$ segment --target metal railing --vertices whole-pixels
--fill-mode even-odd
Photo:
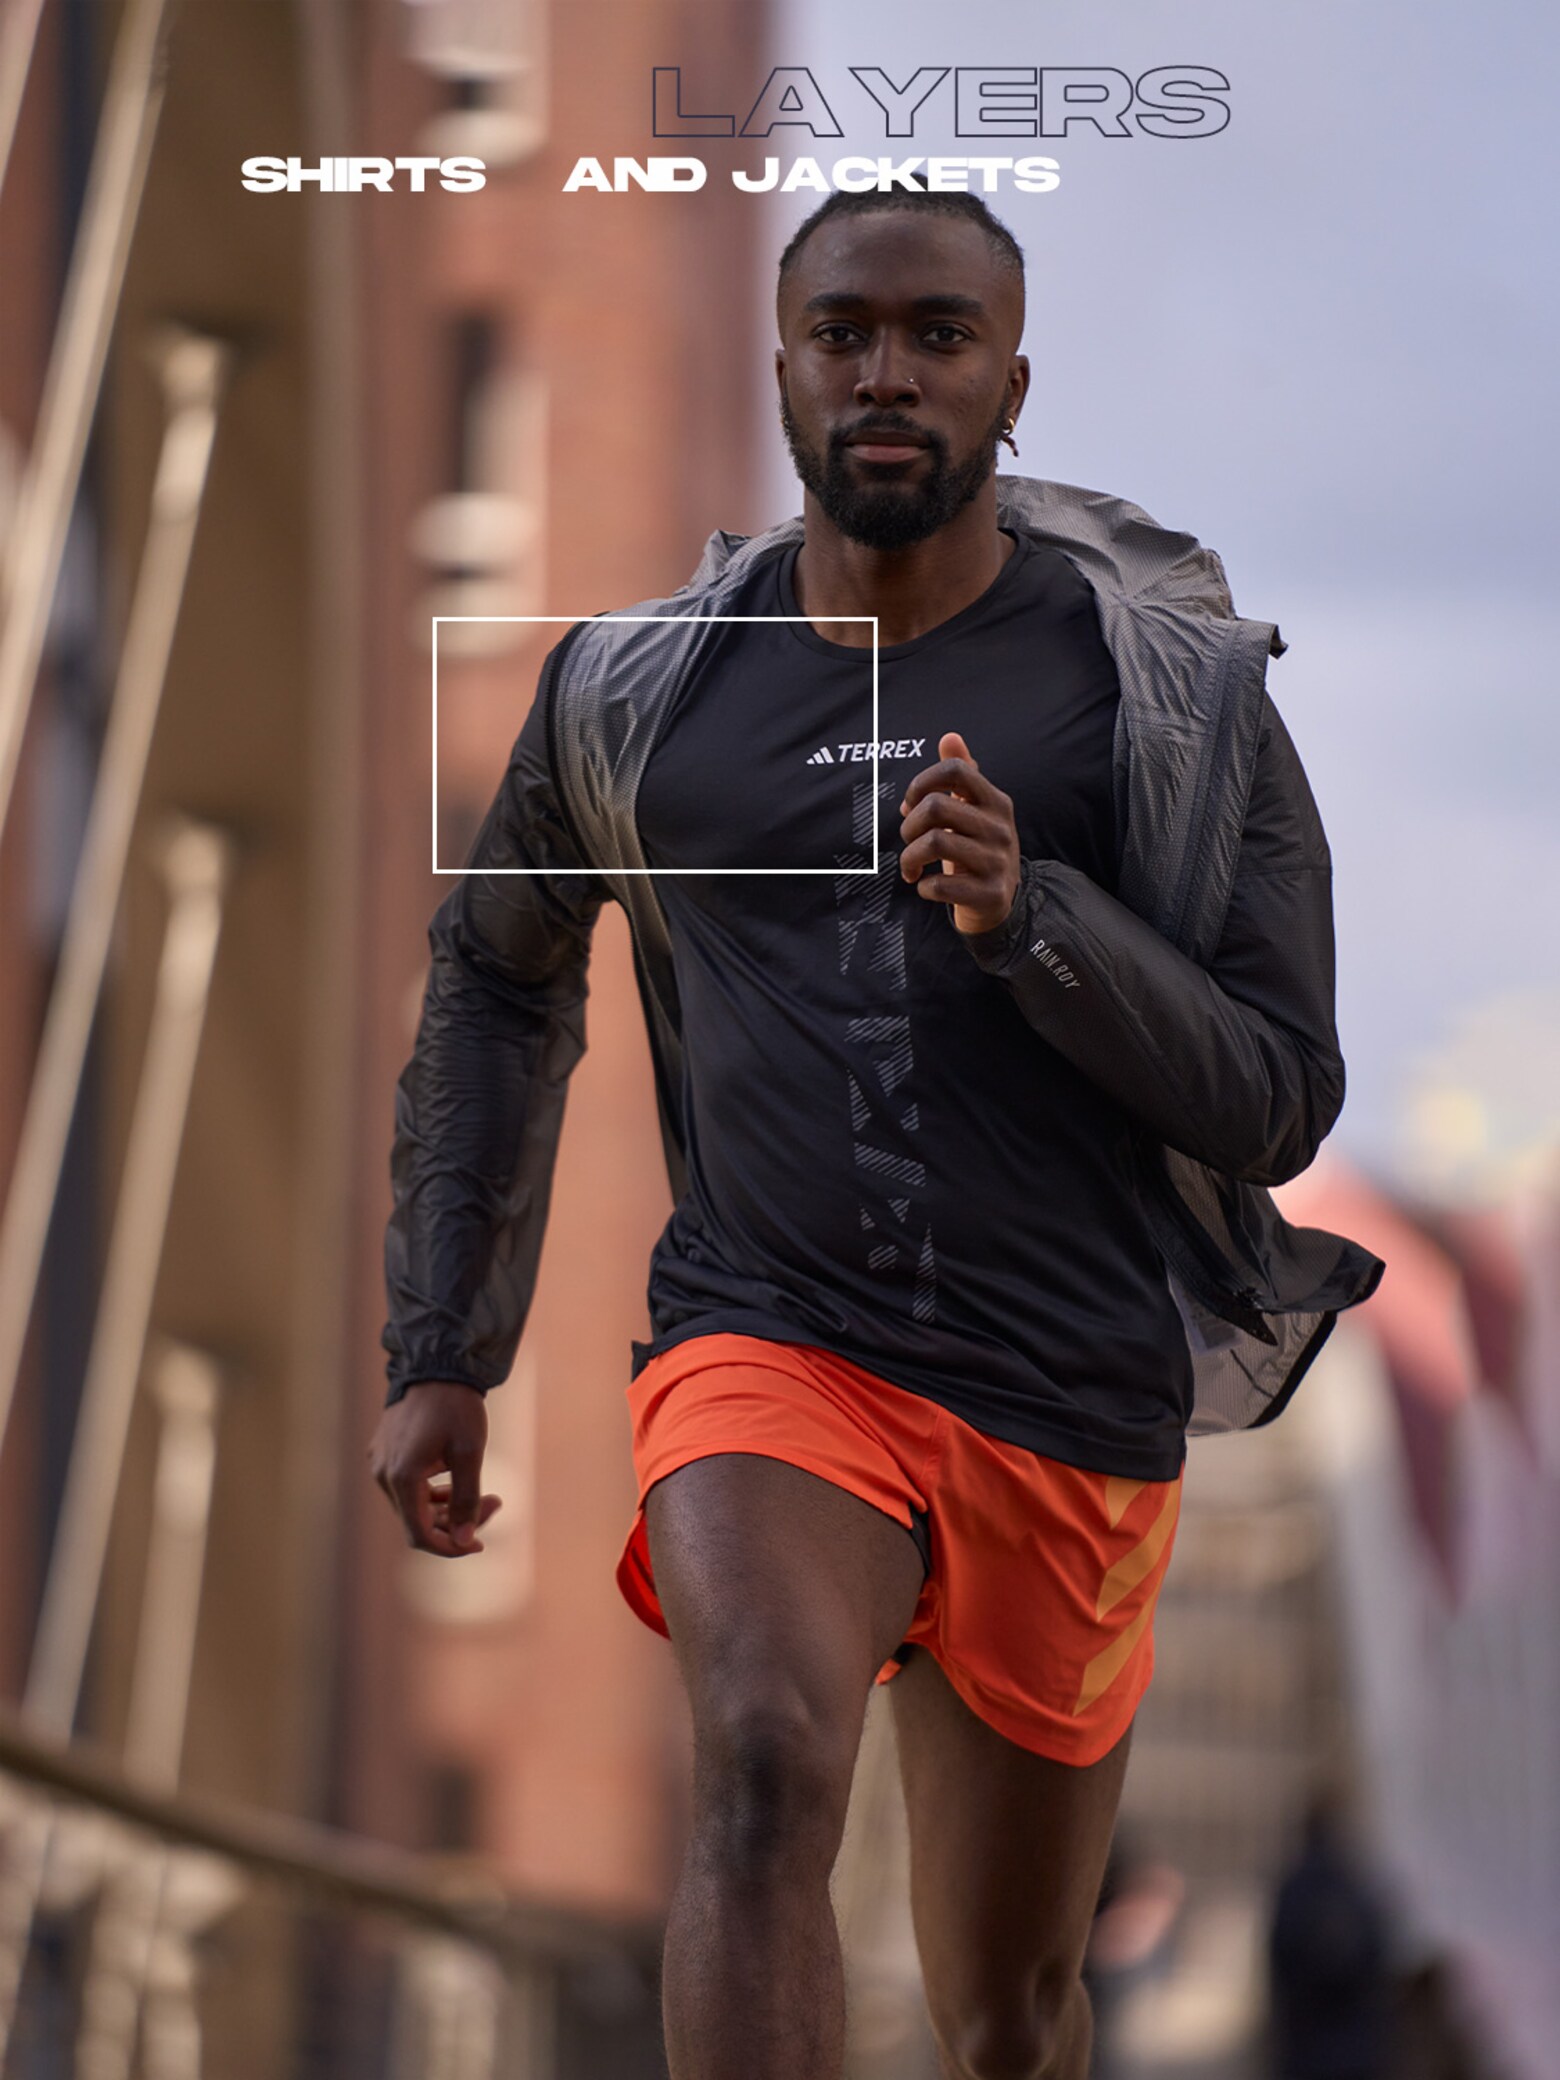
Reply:
[[[59,324],[55,333],[35,432],[0,570],[0,834],[4,830],[74,503],[163,99],[170,0],[127,0],[113,57]],[[7,43],[7,93],[19,108],[33,38],[23,16]]]
[[[622,1972],[625,1957],[644,1948],[645,1932],[513,1899],[492,1876],[468,1863],[417,1856],[297,1819],[149,1786],[90,1745],[41,1736],[14,1712],[0,1710],[0,1774],[27,1788],[26,1797],[11,1791],[5,1840],[47,1810],[59,1849],[55,1907],[97,1898],[76,2023],[77,2080],[114,2080],[129,2073],[138,2047],[142,2070],[157,2080],[196,2080],[202,2068],[199,2002],[202,1941],[257,1888],[269,1888],[300,1908],[369,1919],[392,1935],[393,1991],[385,2028],[390,2072],[426,2080],[554,2080],[556,2044],[551,2019],[560,1974],[570,1971]]]
[[[132,1118],[119,1202],[23,1703],[26,1721],[42,1735],[67,1739],[76,1715],[146,1341],[153,1294],[220,931],[231,846],[222,832],[189,822],[170,836],[161,854],[169,905],[149,1040]],[[178,1780],[204,1557],[215,1397],[214,1369],[193,1355],[169,1354],[161,1368],[162,1462],[154,1506],[154,1530],[136,1659],[127,1760],[145,1776],[171,1788]],[[14,1831],[0,1883],[0,2065],[2,2071],[51,1850],[53,1825],[46,1808],[27,1814]],[[140,1912],[137,1925],[156,1926],[155,1897],[149,1915]]]
[[[104,975],[203,498],[230,351],[220,341],[172,328],[154,338],[151,349],[165,393],[165,427],[146,538],[61,951],[0,1225],[0,1443],[5,1435],[67,1142]]]
[[[42,0],[15,0],[0,15],[0,192],[3,188],[20,116],[42,8]]]

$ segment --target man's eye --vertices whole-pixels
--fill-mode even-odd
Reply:
[[[950,323],[937,325],[929,329],[929,335],[945,335],[945,343],[957,343],[966,339],[968,335],[963,328]]]
[[[840,322],[819,327],[814,336],[820,339],[830,339],[831,334],[847,338],[851,336],[854,329]]]

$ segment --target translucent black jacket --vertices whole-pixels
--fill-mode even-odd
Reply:
[[[1148,1210],[1195,1362],[1194,1432],[1250,1427],[1279,1412],[1342,1310],[1374,1291],[1384,1266],[1354,1241],[1285,1222],[1266,1188],[1303,1171],[1341,1111],[1346,1079],[1335,1026],[1331,855],[1300,760],[1264,684],[1267,660],[1285,649],[1274,625],[1235,617],[1219,558],[1121,499],[1064,485],[1002,475],[997,480],[1000,524],[1066,553],[1092,585],[1122,688],[1113,757],[1121,872],[1114,897],[1067,864],[1026,859],[1012,916],[996,931],[967,940],[972,958],[1005,985],[1032,1026],[1136,1119],[1151,1188]],[[431,923],[432,960],[415,1049],[398,1085],[386,1256],[390,1400],[421,1378],[463,1381],[483,1391],[507,1378],[531,1297],[569,1073],[583,1051],[587,964],[592,924],[607,897],[627,910],[654,1061],[663,1138],[674,1195],[683,1189],[680,1016],[664,914],[636,832],[634,798],[659,726],[713,634],[709,623],[759,560],[780,555],[802,532],[797,518],[751,538],[714,534],[693,577],[676,595],[575,625],[549,656],[537,693],[546,719],[545,756],[522,739],[468,859],[468,867]],[[1078,982],[1058,987],[1057,959]]]

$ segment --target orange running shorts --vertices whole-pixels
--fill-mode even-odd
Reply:
[[[628,1389],[639,1503],[617,1569],[618,1586],[635,1615],[664,1636],[668,1629],[654,1588],[643,1502],[653,1483],[697,1458],[734,1451],[780,1458],[845,1488],[907,1526],[928,1568],[906,1640],[876,1677],[882,1684],[898,1673],[908,1647],[929,1651],[970,1709],[1006,1737],[1053,1760],[1081,1767],[1104,1757],[1128,1728],[1153,1671],[1152,1617],[1177,1524],[1183,1480],[1152,1482],[1082,1470],[986,1435],[943,1407],[821,1349],[723,1333],[690,1339],[649,1360]]]

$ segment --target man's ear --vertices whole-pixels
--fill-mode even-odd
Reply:
[[[775,352],[775,368],[780,399],[783,404],[786,396],[785,377],[786,354],[783,347],[776,347]]]
[[[1016,377],[1018,386],[1011,408],[1016,419],[1026,397],[1030,382],[1031,372],[1028,357],[1018,353],[1012,359],[1010,366],[1010,384]]]

